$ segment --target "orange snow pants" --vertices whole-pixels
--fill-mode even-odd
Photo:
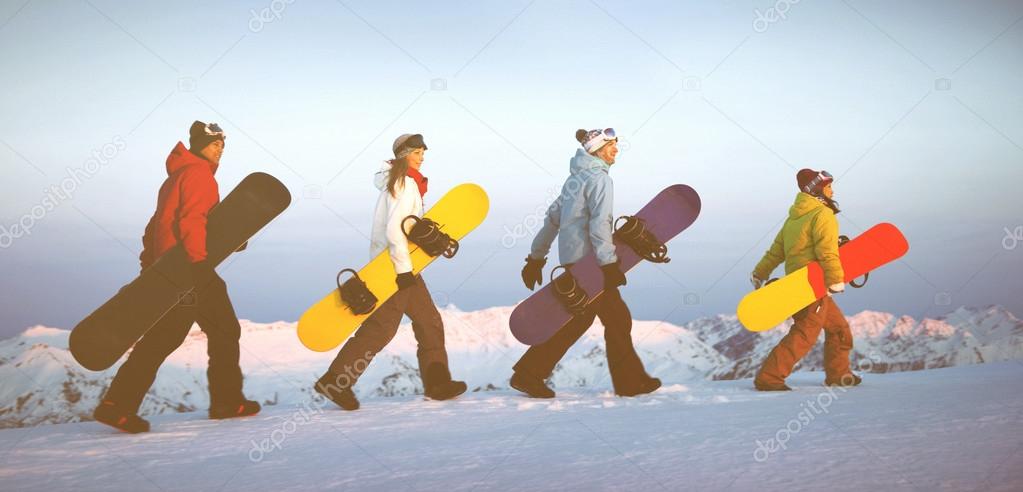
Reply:
[[[792,371],[795,364],[807,354],[815,345],[821,331],[825,332],[823,363],[827,381],[839,381],[844,376],[850,373],[850,352],[853,346],[853,339],[850,328],[841,310],[829,295],[796,313],[793,317],[794,323],[789,332],[769,354],[756,377],[763,384],[782,384]]]

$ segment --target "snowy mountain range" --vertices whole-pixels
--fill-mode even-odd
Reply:
[[[981,308],[960,308],[944,317],[920,320],[867,310],[848,318],[855,338],[854,361],[863,372],[891,372],[1023,359],[1023,322],[998,305]],[[93,373],[77,365],[67,349],[68,330],[36,326],[0,344],[0,428],[87,420],[117,368]],[[788,329],[785,325],[765,333],[747,332],[733,316],[721,315],[698,319],[681,326],[655,321],[634,321],[633,338],[649,372],[668,384],[704,379],[738,379],[751,377],[759,364]],[[314,353],[301,346],[295,334],[295,322],[256,323],[242,320],[241,358],[247,395],[267,405],[298,403],[310,398],[311,386],[332,360],[334,352]],[[468,382],[471,391],[506,389],[512,366],[525,349],[506,328],[513,307],[497,307],[467,313],[451,306],[441,310],[453,376]],[[204,410],[209,402],[206,387],[206,351],[204,335],[195,327],[181,348],[169,357],[141,409],[144,415]],[[421,394],[422,390],[411,329],[406,325],[370,366],[355,389],[361,399]],[[555,388],[585,387],[610,390],[600,321],[562,359],[550,381]],[[821,344],[817,345],[796,370],[821,370]]]

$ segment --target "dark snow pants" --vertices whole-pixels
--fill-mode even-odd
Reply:
[[[241,370],[239,364],[239,350],[240,326],[223,280],[215,274],[209,283],[169,312],[138,341],[131,351],[126,362],[120,367],[104,398],[129,411],[137,412],[147,391],[153,384],[159,367],[170,354],[182,344],[194,323],[198,324],[207,337],[209,362],[207,373],[209,385],[211,407],[233,405],[243,400]]]
[[[606,289],[587,309],[583,314],[574,317],[548,340],[540,344],[531,346],[514,366],[514,371],[541,379],[548,379],[556,365],[563,357],[568,350],[591,326],[595,318],[599,318],[606,329],[604,333],[609,372],[616,392],[629,392],[649,377],[646,372],[635,350],[631,336],[632,320],[631,314],[618,289]]]
[[[850,352],[853,346],[853,337],[849,326],[841,310],[830,295],[796,313],[793,317],[794,322],[789,332],[769,354],[755,379],[765,384],[782,384],[792,371],[795,364],[807,354],[816,343],[823,328],[825,335],[823,363],[827,381],[840,381],[842,377],[850,374]]]
[[[437,374],[439,380],[450,379],[445,347],[443,322],[422,276],[416,276],[415,284],[399,291],[382,304],[355,332],[345,343],[321,380],[330,382],[342,388],[352,387],[374,358],[396,335],[403,316],[407,314],[412,321],[412,329],[418,344],[417,356],[420,370],[424,383],[430,378],[430,373]]]

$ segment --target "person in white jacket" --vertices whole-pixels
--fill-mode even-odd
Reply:
[[[468,387],[464,382],[451,380],[445,346],[443,322],[422,277],[413,273],[408,241],[402,229],[403,220],[410,215],[421,217],[424,209],[423,198],[427,190],[428,179],[419,172],[427,147],[421,134],[405,134],[398,137],[393,144],[394,159],[387,161],[375,177],[375,185],[381,191],[375,209],[369,252],[372,259],[387,249],[393,265],[399,290],[375,311],[343,346],[328,370],[315,385],[315,390],[348,411],[360,407],[352,388],[375,355],[394,338],[404,314],[412,320],[412,328],[419,345],[417,355],[426,397],[437,400],[447,400],[464,393]]]

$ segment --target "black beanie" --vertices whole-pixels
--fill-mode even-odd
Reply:
[[[825,171],[818,171],[810,169],[803,169],[797,172],[797,185],[801,191],[814,196],[820,195],[824,187],[833,182],[833,177]]]
[[[189,133],[190,150],[194,152],[199,152],[214,141],[219,140],[226,142],[226,137],[220,128],[215,122],[209,125],[197,120],[191,125]]]

